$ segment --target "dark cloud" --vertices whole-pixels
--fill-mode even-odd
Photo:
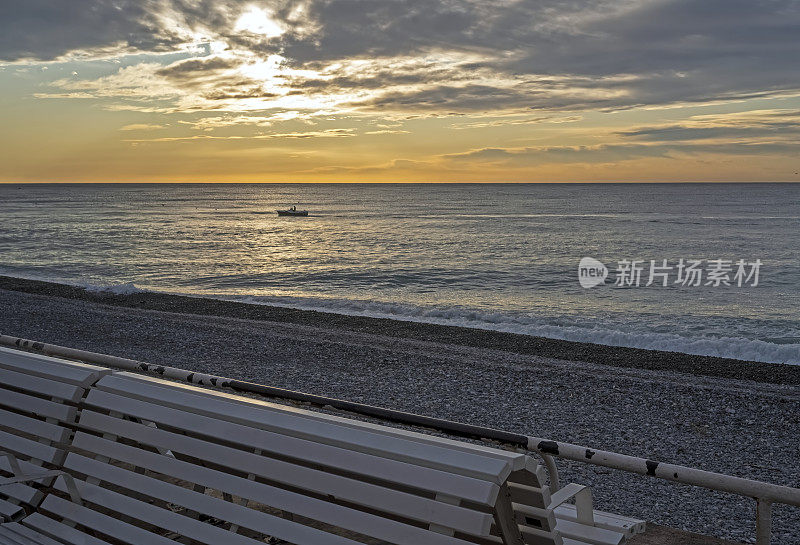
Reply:
[[[198,74],[207,74],[208,72],[229,70],[238,67],[240,63],[236,60],[217,57],[191,59],[177,62],[156,71],[156,74],[162,76],[173,79],[190,78],[194,77]]]
[[[800,151],[800,110],[761,110],[726,114],[694,116],[681,123],[639,127],[609,134],[606,139],[608,143],[595,145],[557,146],[535,146],[510,148],[498,147],[489,147],[441,156],[447,161],[455,163],[496,163],[511,167],[550,163],[605,163],[655,157],[671,157],[706,154],[729,155],[791,155]]]
[[[357,56],[392,56],[418,52],[439,44],[444,48],[462,47],[470,42],[469,33],[480,24],[482,10],[479,3],[446,1],[434,2],[427,0],[402,0],[387,2],[376,2],[372,0],[323,0],[310,2],[305,10],[308,18],[317,23],[319,29],[310,39],[302,34],[290,33],[283,39],[283,45],[288,56],[301,62],[342,59]]]
[[[529,75],[558,77],[552,85],[625,91],[618,93],[599,93],[592,99],[566,97],[559,93],[536,94],[535,90],[548,91],[548,81],[542,80],[527,90],[529,108],[626,108],[640,105],[753,98],[800,88],[800,73],[795,62],[800,55],[800,3],[795,0],[642,0],[625,2],[528,0],[524,1],[464,1],[437,2],[406,0],[382,4],[379,10],[368,0],[330,0],[312,2],[308,13],[320,26],[312,39],[289,32],[282,38],[286,55],[302,63],[362,56],[422,55],[430,50],[467,51],[484,55],[485,60],[462,66],[466,73],[483,68],[505,76],[523,77]],[[449,103],[446,79],[441,90],[387,97],[380,105],[388,102],[429,104],[434,93]],[[463,107],[483,106],[470,91],[461,93]],[[486,87],[487,99],[497,92]]]
[[[462,153],[443,155],[444,159],[459,163],[496,163],[511,167],[550,163],[603,163],[629,160],[647,157],[663,157],[676,150],[668,147],[657,147],[641,144],[616,143],[593,146],[556,146],[513,148],[483,148]]]
[[[13,61],[21,59],[51,60],[72,51],[104,49],[119,45],[134,51],[159,51],[170,50],[183,41],[173,30],[162,26],[155,16],[161,9],[160,3],[147,0],[71,0],[67,2],[50,0],[27,0],[23,2],[4,0],[0,5],[0,60]]]
[[[182,89],[195,91],[208,100],[248,99],[257,98],[273,98],[278,94],[264,89],[262,82],[244,76],[234,70],[241,66],[241,61],[233,58],[207,57],[208,58],[192,59],[177,62],[155,71],[156,75],[165,78]]]
[[[502,104],[505,107],[524,107],[530,103],[531,97],[523,91],[512,88],[508,88],[485,85],[468,84],[460,86],[441,85],[425,89],[406,92],[389,92],[368,100],[357,102],[353,105],[378,109],[445,110],[460,111],[491,110]]]
[[[625,100],[631,105],[679,101],[700,102],[725,98],[744,98],[767,95],[771,92],[800,87],[800,77],[795,60],[800,54],[800,3],[793,0],[660,0],[640,3],[636,8],[581,24],[579,30],[552,43],[539,44],[519,59],[515,59],[505,67],[509,70],[591,76],[596,78],[616,74],[634,74],[639,78],[628,85],[631,94]]]
[[[256,86],[249,89],[244,89],[237,87],[232,87],[214,90],[203,94],[203,98],[210,100],[246,99],[261,98],[274,98],[280,95],[265,90],[260,86]]]
[[[650,158],[676,158],[689,155],[715,154],[720,155],[762,155],[783,155],[800,151],[800,142],[790,142],[738,143],[664,143],[660,144],[616,143],[593,146],[562,146],[511,148],[484,148],[456,154],[442,155],[443,160],[455,164],[483,164],[492,163],[499,166],[513,168],[555,163],[571,164],[582,163],[591,164],[612,163]]]
[[[384,70],[361,76],[356,74],[335,76],[324,79],[318,78],[285,78],[286,84],[296,89],[312,92],[328,92],[343,89],[381,89],[401,85],[406,86],[440,82],[444,79],[456,80],[467,77],[464,73],[460,75],[443,70],[427,70],[423,68],[412,72],[400,73],[389,70]]]
[[[639,127],[614,133],[624,138],[657,142],[693,141],[715,139],[735,140],[740,143],[757,144],[766,139],[773,141],[778,139],[800,141],[800,110],[763,110],[735,114],[698,116],[690,118],[686,122],[662,125]]]

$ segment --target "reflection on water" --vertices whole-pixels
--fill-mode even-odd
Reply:
[[[800,217],[800,186],[784,184],[501,185],[266,185],[0,185],[0,273],[96,285],[128,283],[147,289],[231,297],[302,307],[453,323],[598,342],[800,363],[800,275],[797,270]],[[584,256],[596,257],[613,268],[620,259],[761,259],[764,263],[758,288],[579,288],[576,275],[577,262]],[[278,218],[274,210],[295,204],[312,212],[309,218]]]

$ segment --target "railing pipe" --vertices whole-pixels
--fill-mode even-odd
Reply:
[[[528,450],[561,458],[649,476],[667,480],[763,500],[772,503],[781,503],[800,507],[800,489],[711,472],[632,456],[534,437],[529,437]]]

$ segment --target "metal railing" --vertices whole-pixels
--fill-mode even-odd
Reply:
[[[757,502],[756,525],[756,545],[769,545],[771,536],[772,504],[777,503],[800,507],[800,489],[691,468],[607,451],[489,428],[456,422],[359,403],[257,384],[244,381],[102,354],[8,336],[0,335],[0,345],[83,362],[139,372],[150,372],[173,380],[306,403],[404,424],[425,427],[453,435],[497,442],[536,453],[544,459],[551,477],[551,485],[556,489],[560,488],[554,457],[590,464],[752,498]]]

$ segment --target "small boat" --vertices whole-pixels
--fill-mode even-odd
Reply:
[[[308,216],[308,210],[297,210],[296,206],[292,206],[291,208],[284,210],[277,210],[278,217],[279,216],[302,217]]]

